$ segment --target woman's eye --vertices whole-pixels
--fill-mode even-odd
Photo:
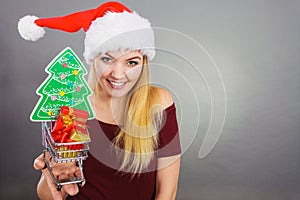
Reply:
[[[135,66],[139,63],[135,61],[130,61],[126,63],[130,66]]]
[[[101,60],[106,63],[111,63],[112,61],[112,59],[108,57],[102,57]]]

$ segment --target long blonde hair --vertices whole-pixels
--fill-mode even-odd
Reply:
[[[126,97],[126,100],[124,114],[124,126],[119,132],[117,136],[113,139],[112,144],[120,150],[116,152],[123,157],[121,157],[122,161],[120,166],[119,171],[123,170],[135,174],[139,174],[145,169],[146,169],[154,155],[154,153],[158,146],[158,132],[160,129],[162,122],[162,108],[160,99],[157,88],[150,85],[150,78],[148,60],[146,56],[143,56],[143,65],[141,74],[135,85],[129,92]],[[98,91],[100,86],[97,80],[94,67],[92,62],[90,70],[88,82],[94,93],[95,96]]]

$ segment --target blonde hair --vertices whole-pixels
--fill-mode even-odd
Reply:
[[[143,67],[139,78],[133,88],[129,92],[126,97],[126,100],[124,114],[124,125],[112,142],[115,147],[120,150],[116,151],[122,160],[119,171],[123,170],[135,174],[140,174],[144,168],[146,169],[154,155],[154,153],[158,146],[158,134],[162,121],[162,109],[160,97],[157,88],[150,85],[150,78],[148,60],[146,56],[143,56]],[[94,67],[92,63],[89,75],[89,79],[88,81],[95,95],[98,91],[98,82],[95,73]]]

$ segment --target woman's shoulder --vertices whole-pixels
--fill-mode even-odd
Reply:
[[[161,105],[163,106],[163,109],[165,109],[171,106],[173,103],[172,95],[171,94],[167,89],[155,86],[151,86],[151,92],[159,96]]]

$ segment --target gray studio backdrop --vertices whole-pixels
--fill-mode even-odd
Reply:
[[[167,0],[161,1],[121,1],[142,15],[150,19],[153,26],[165,28],[158,30],[157,44],[160,48],[151,68],[153,83],[167,87],[173,94],[178,108],[183,154],[177,199],[194,200],[300,200],[300,100],[300,68],[300,41],[300,1],[259,0],[247,1],[232,0],[190,1]],[[47,76],[43,69],[63,48],[70,46],[83,61],[83,31],[73,34],[64,33],[47,29],[46,37],[35,43],[24,41],[17,33],[16,24],[19,18],[27,14],[34,14],[41,17],[52,17],[96,7],[103,1],[31,0],[22,1],[12,0],[2,0],[0,10],[0,48],[0,92],[1,130],[0,199],[37,199],[35,187],[40,174],[32,168],[33,159],[42,152],[40,124],[29,122],[29,115],[38,99],[35,90]],[[209,155],[199,160],[199,150],[208,132],[208,146],[219,140]],[[221,134],[218,139],[219,129]]]

